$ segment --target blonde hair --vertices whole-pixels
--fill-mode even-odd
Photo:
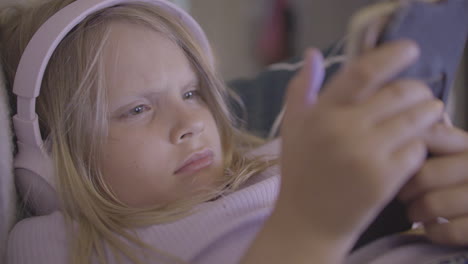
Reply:
[[[246,151],[264,142],[236,127],[238,121],[231,115],[228,105],[229,92],[210,64],[202,49],[186,27],[179,23],[177,19],[158,7],[141,2],[116,6],[95,13],[87,18],[69,33],[55,51],[46,70],[37,106],[41,129],[44,138],[51,142],[51,154],[54,160],[56,181],[62,209],[69,229],[72,244],[70,257],[72,263],[88,263],[94,255],[100,263],[106,263],[105,247],[109,247],[117,261],[124,257],[135,263],[144,263],[141,254],[144,249],[149,249],[161,256],[160,261],[183,262],[175,256],[171,256],[144,243],[129,229],[172,221],[191,213],[195,205],[236,190],[251,176],[264,170],[276,162],[245,155]],[[201,83],[201,91],[216,121],[220,133],[225,161],[225,174],[214,189],[198,193],[189,199],[182,200],[148,209],[129,208],[118,199],[106,184],[99,168],[102,147],[107,135],[106,100],[103,53],[112,21],[123,21],[149,27],[165,35],[183,50]],[[10,88],[20,57],[32,35],[50,16],[75,0],[50,1],[41,5],[11,8],[5,11],[1,34],[2,50],[2,62]],[[140,247],[142,251],[135,253],[135,246]]]

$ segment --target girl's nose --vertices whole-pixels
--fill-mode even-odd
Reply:
[[[197,110],[193,110],[196,112],[186,111],[180,111],[176,117],[175,124],[171,132],[170,139],[173,144],[179,144],[197,137],[204,131],[205,125],[203,119],[197,112]]]

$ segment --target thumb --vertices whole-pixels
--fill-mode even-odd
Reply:
[[[468,133],[465,131],[449,125],[441,123],[435,125],[423,135],[424,140],[427,146],[430,153],[435,155],[439,155],[454,154],[468,151]]]
[[[325,73],[324,70],[323,57],[319,50],[313,48],[306,51],[304,61],[304,65],[292,80],[289,85],[286,97],[287,112],[296,112],[306,110],[310,107],[315,104],[318,94],[322,85]]]

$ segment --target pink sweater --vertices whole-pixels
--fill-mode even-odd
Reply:
[[[234,264],[239,262],[272,210],[278,193],[280,181],[278,167],[273,167],[252,178],[241,190],[214,201],[201,204],[197,208],[197,212],[183,219],[167,224],[150,226],[136,231],[139,237],[146,242],[165,252],[175,255],[189,263],[218,264]],[[59,211],[50,215],[26,219],[17,224],[11,233],[7,251],[7,264],[38,264],[67,263],[68,243],[65,236],[65,228],[62,215]],[[430,244],[420,237],[408,236],[398,236],[386,238],[362,249],[350,257],[348,264],[367,263],[379,264],[402,263],[468,263],[466,262],[443,262],[453,260],[468,259],[468,250],[437,247]],[[278,147],[277,141],[266,148],[269,152]],[[115,263],[111,255],[109,263]],[[425,259],[425,262],[416,261]],[[147,263],[155,263],[153,260]]]

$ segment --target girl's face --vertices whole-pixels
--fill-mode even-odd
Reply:
[[[139,207],[148,207],[186,197],[203,188],[212,187],[215,181],[223,175],[223,157],[220,136],[214,119],[208,107],[199,94],[198,80],[182,50],[165,36],[146,27],[115,21],[111,26],[111,33],[108,46],[105,51],[106,79],[108,86],[108,106],[109,136],[104,148],[104,159],[102,168],[105,180],[120,200],[130,206]]]

